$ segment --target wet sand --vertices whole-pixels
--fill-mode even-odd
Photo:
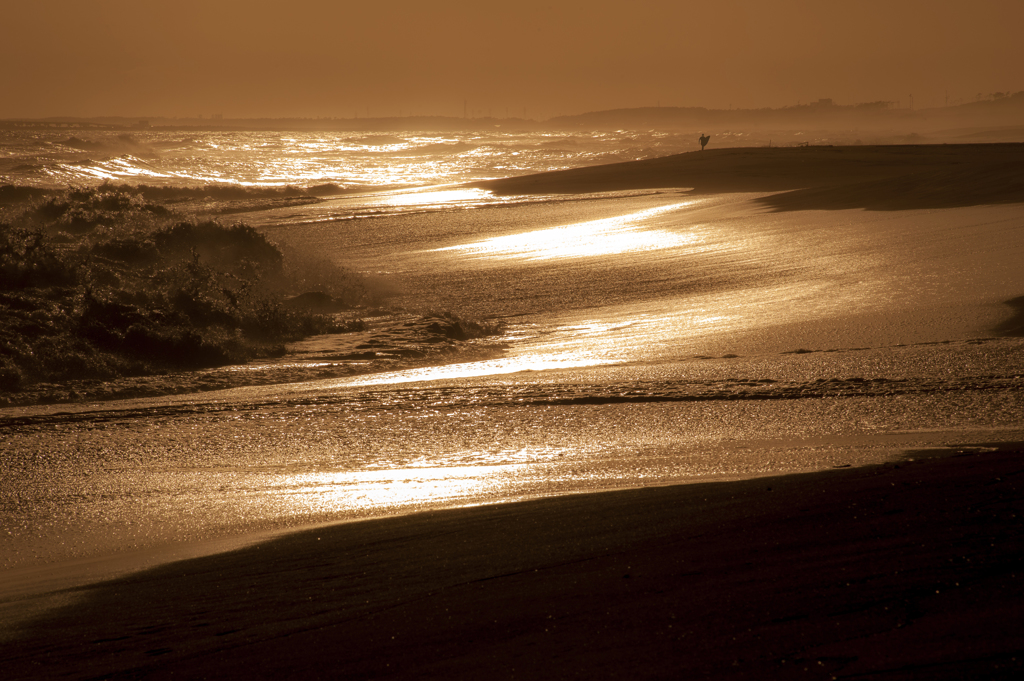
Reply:
[[[909,455],[916,461],[771,478],[616,491],[436,512],[332,526],[285,536],[243,550],[180,562],[55,595],[66,603],[0,638],[0,665],[6,678],[739,678],[1018,678],[1024,666],[1024,544],[1022,540],[1021,443],[1004,443]],[[963,183],[973,162],[936,170],[937,149],[908,148],[916,160],[903,165],[868,159],[868,170],[837,172],[842,181],[807,184],[811,177],[829,177],[828,160],[801,171],[797,155],[780,180],[767,168],[745,170],[739,155],[719,173],[719,184],[658,167],[706,162],[713,150],[648,162],[649,166],[605,167],[510,181],[501,191],[574,191],[693,185],[698,192],[805,190],[766,198],[780,209],[866,204],[867,188],[899,176],[914,185],[910,192],[883,192],[889,202],[859,207],[934,207],[1024,201],[1013,168],[1020,168],[1021,144],[977,151],[978,155],[1009,153],[992,164],[990,191],[980,182],[954,196],[944,196],[918,174],[947,173],[947,182]],[[775,150],[723,150],[719,156],[747,152],[762,160]],[[786,154],[832,154],[835,150],[779,149]],[[1017,318],[1004,333],[1017,334]],[[631,167],[647,168],[632,178]]]
[[[1018,678],[1024,666],[1024,612],[1024,553],[1021,442],[911,454],[913,461],[774,478],[608,492],[420,514],[327,527],[291,535],[243,550],[172,564],[68,593],[74,602],[39,619],[17,639],[4,642],[0,658],[6,678],[866,678],[902,679]]]
[[[691,188],[695,194],[714,194],[738,192],[776,192],[761,202],[777,210],[832,210],[856,208],[879,210],[900,210],[955,207],[1024,202],[1024,144],[967,144],[963,145],[933,145],[709,149],[659,158],[524,176],[478,183],[474,185],[502,194],[558,194],[662,188]]]

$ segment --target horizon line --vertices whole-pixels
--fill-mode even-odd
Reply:
[[[438,114],[416,114],[385,116],[304,116],[300,115],[228,116],[217,113],[191,116],[106,114],[84,115],[18,116],[0,118],[0,122],[9,123],[121,120],[138,122],[158,120],[176,121],[233,122],[258,121],[374,121],[428,119],[451,121],[471,120],[476,121],[517,121],[534,124],[595,115],[647,111],[668,111],[735,114],[740,113],[777,112],[804,110],[853,110],[870,108],[877,110],[911,112],[922,112],[956,108],[1020,98],[1024,99],[1024,91],[991,93],[971,101],[960,101],[942,106],[923,108],[903,107],[900,101],[880,100],[847,104],[835,103],[831,97],[779,107],[741,108],[711,108],[700,106],[640,106],[593,110],[570,114],[561,114],[543,119],[537,119],[512,116],[501,117],[491,116],[457,116]]]

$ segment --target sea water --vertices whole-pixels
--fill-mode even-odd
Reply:
[[[181,187],[227,184],[259,188],[335,186],[345,191],[434,186],[665,155],[693,149],[697,142],[689,136],[661,132],[552,133],[496,129],[492,132],[291,132],[172,130],[108,131],[70,128],[0,130],[0,184],[56,188],[72,185],[91,186],[105,182]]]

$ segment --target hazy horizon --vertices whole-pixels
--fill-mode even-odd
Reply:
[[[695,105],[685,107],[660,104],[653,106],[620,107],[571,112],[546,118],[525,118],[512,112],[493,113],[435,114],[421,114],[414,112],[391,115],[383,113],[378,117],[354,114],[333,116],[226,116],[220,113],[204,114],[164,115],[158,112],[83,116],[65,115],[10,117],[0,119],[13,122],[50,121],[120,121],[133,126],[140,121],[211,121],[238,122],[268,120],[291,121],[346,121],[408,119],[480,119],[487,120],[516,119],[541,125],[561,119],[587,118],[604,114],[621,114],[626,116],[640,112],[662,110],[668,113],[676,111],[683,115],[689,112],[705,112],[709,114],[748,114],[752,115],[793,112],[805,110],[821,112],[844,110],[852,112],[883,111],[907,113],[910,102],[876,100],[868,102],[851,102],[835,101],[831,97],[817,100],[799,101],[774,107],[746,107],[718,108]],[[1023,90],[1014,92],[978,93],[974,99],[954,102],[932,107],[913,106],[913,113],[927,112],[931,109],[955,109],[986,102],[1013,102],[1015,106],[1024,94]]]
[[[0,46],[0,55],[9,66],[0,72],[0,118],[138,116],[196,118],[330,118],[430,116],[544,119],[604,110],[661,106],[718,109],[779,108],[828,98],[841,105],[885,100],[920,109],[973,101],[979,94],[1024,91],[1024,44],[1015,34],[1024,21],[1024,5],[1016,0],[864,2],[842,7],[798,0],[730,0],[709,8],[701,4],[655,0],[631,4],[626,12],[619,4],[523,1],[511,9],[451,0],[429,6],[402,0],[383,6],[340,6],[320,0],[290,2],[218,0],[152,5],[113,0],[84,3],[67,0],[44,0],[6,8],[9,25],[16,28]]]

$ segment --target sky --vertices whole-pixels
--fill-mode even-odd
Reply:
[[[599,110],[653,106],[697,106],[711,108],[778,108],[828,97],[841,104],[886,100],[922,108],[972,100],[979,94],[1024,91],[1024,0],[719,0],[710,3],[687,0],[508,0],[498,3],[481,0],[287,0],[5,0],[0,57],[0,119],[60,116],[197,117],[374,117],[424,115],[547,118]]]

